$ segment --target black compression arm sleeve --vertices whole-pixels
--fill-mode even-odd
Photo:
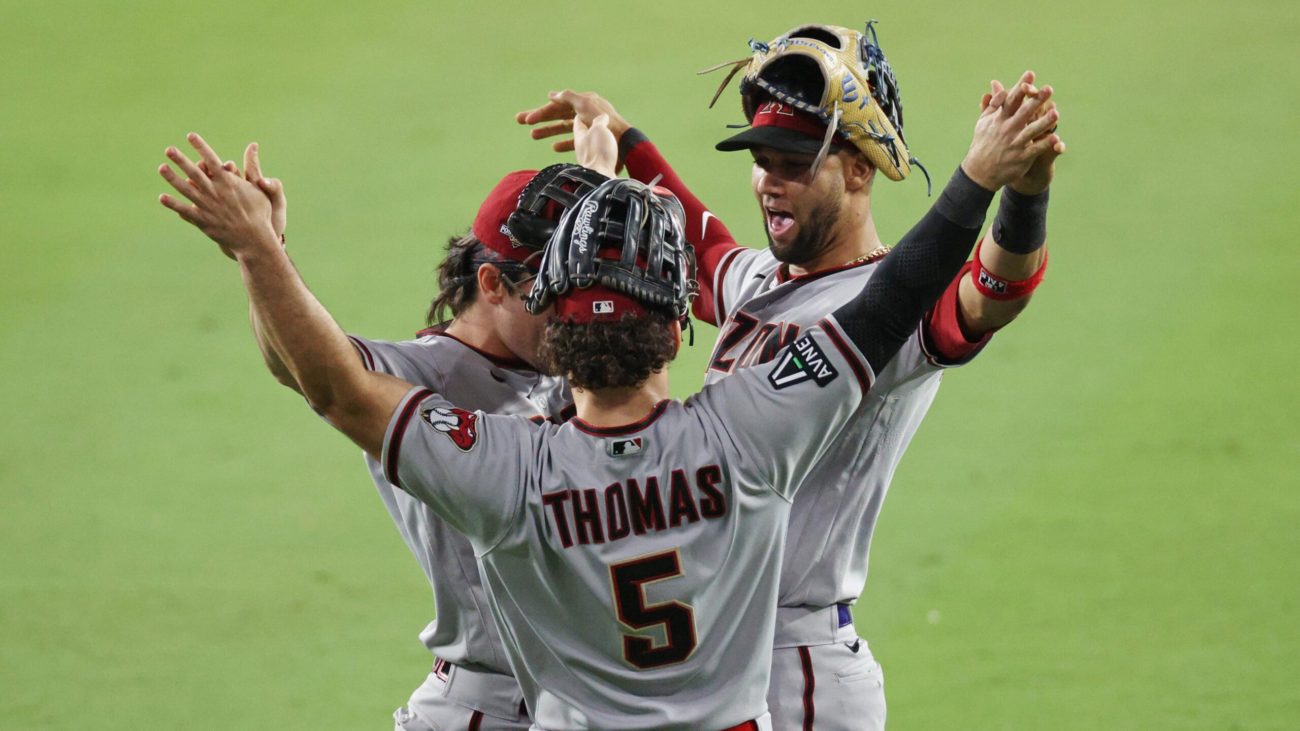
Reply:
[[[632,126],[624,132],[618,143],[620,160],[625,159],[632,149],[642,142],[648,141],[648,137],[640,130]]]
[[[865,357],[875,373],[879,374],[916,329],[926,311],[931,308],[961,269],[977,239],[994,193],[978,186],[959,167],[938,200],[921,221],[912,228],[882,262],[861,293],[834,313],[836,321]]]
[[[1045,191],[1037,195],[1026,195],[1018,193],[1008,187],[1003,190],[999,209],[992,228],[992,239],[1000,246],[1012,254],[1025,255],[1030,254],[1037,250],[1046,242],[1046,218],[1050,191]]]

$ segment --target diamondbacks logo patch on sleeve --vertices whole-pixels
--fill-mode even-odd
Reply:
[[[477,425],[478,414],[456,408],[449,409],[433,407],[422,410],[421,415],[424,420],[436,430],[446,435],[456,446],[461,452],[469,452],[477,443],[479,436]]]
[[[768,377],[774,388],[779,390],[812,379],[820,387],[824,387],[835,379],[838,375],[837,371],[810,335],[805,335],[782,353]]]

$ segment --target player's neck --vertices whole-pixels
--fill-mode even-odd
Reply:
[[[477,350],[503,360],[520,360],[519,356],[512,352],[499,336],[491,318],[473,304],[468,309],[453,319],[445,328],[445,332],[465,344]]]
[[[845,265],[860,259],[877,250],[882,244],[876,228],[868,199],[866,205],[855,211],[851,206],[844,210],[842,219],[835,228],[832,244],[817,257],[800,265],[789,264],[789,273],[794,276],[799,276]]]
[[[667,369],[654,374],[644,383],[636,387],[597,389],[589,390],[573,388],[573,398],[578,417],[588,424],[599,427],[618,427],[636,423],[649,415],[658,403],[668,398],[669,391]]]

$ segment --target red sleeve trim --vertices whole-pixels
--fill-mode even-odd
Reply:
[[[993,331],[974,341],[968,339],[962,328],[959,309],[960,305],[959,296],[960,282],[973,270],[973,262],[967,262],[922,321],[919,334],[921,346],[929,364],[939,367],[954,367],[964,365],[974,359],[989,341]]]
[[[716,275],[722,263],[730,252],[742,248],[735,240],[721,220],[708,209],[687,187],[652,142],[645,140],[635,145],[625,156],[625,162],[630,176],[642,182],[648,182],[658,176],[662,176],[658,184],[672,192],[682,204],[686,214],[685,229],[686,239],[696,248],[698,276],[701,285],[701,296],[697,298],[696,317],[715,326],[722,317],[720,312],[708,313],[707,306],[714,301],[711,293],[721,286],[720,277]]]
[[[374,358],[370,350],[359,338],[349,335],[349,339],[357,350],[368,370],[372,371],[376,371]]]
[[[728,313],[725,302],[725,285],[726,277],[732,265],[738,257],[741,248],[737,247],[728,251],[723,257],[712,282],[714,311],[714,320],[711,324],[718,326],[726,320]]]
[[[863,394],[870,390],[872,380],[859,355],[849,345],[835,323],[828,318],[822,320],[818,323],[827,334],[849,364],[861,388]]]
[[[391,484],[401,487],[398,477],[398,463],[401,445],[406,430],[412,417],[422,401],[434,393],[427,389],[420,389],[404,405],[394,426],[392,434],[389,439],[387,454],[384,467],[385,477]]]

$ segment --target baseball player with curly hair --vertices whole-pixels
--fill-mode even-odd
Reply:
[[[752,368],[763,368],[829,311],[850,301],[879,274],[885,253],[872,218],[871,191],[878,172],[899,181],[919,166],[903,139],[902,106],[894,76],[869,23],[866,34],[833,26],[800,26],[770,43],[751,43],[752,57],[734,63],[733,75],[743,69],[742,108],[751,127],[718,144],[719,151],[750,150],[754,162],[751,186],[762,211],[768,240],[766,251],[739,247],[723,224],[686,187],[650,141],[596,94],[552,93],[547,104],[516,116],[519,123],[560,122],[532,130],[537,140],[565,133],[572,118],[584,121],[607,114],[629,174],[640,180],[658,179],[686,206],[688,238],[697,246],[702,294],[693,305],[696,316],[721,328],[705,380],[710,385]],[[1045,270],[1047,191],[1064,144],[1054,132],[1058,117],[1050,87],[1036,88],[1032,72],[1009,91],[996,82],[980,103],[983,115],[1020,122],[1002,129],[1032,143],[1043,153],[1005,188],[992,231],[908,337],[836,442],[821,457],[794,499],[781,577],[769,704],[776,729],[883,729],[886,712],[882,669],[854,628],[851,607],[864,591],[872,534],[892,476],[936,394],[945,369],[969,363],[996,332],[1023,311]],[[573,148],[571,140],[555,142],[557,152]]]
[[[365,366],[354,345],[305,286],[281,246],[265,191],[224,166],[197,134],[189,139],[214,175],[207,179],[174,147],[166,152],[190,180],[163,166],[160,173],[189,204],[165,195],[160,202],[209,236],[237,261],[260,331],[313,408],[381,464],[385,479],[418,499],[472,544],[490,607],[535,727],[549,731],[604,729],[719,731],[772,728],[766,710],[780,560],[792,496],[822,455],[842,439],[844,428],[969,255],[996,189],[1022,176],[1044,147],[1013,132],[1024,120],[983,113],[969,153],[931,209],[854,296],[805,330],[765,367],[745,369],[684,402],[667,400],[667,365],[681,345],[681,323],[695,289],[693,255],[683,233],[683,211],[672,194],[631,180],[610,180],[564,212],[527,300],[529,312],[555,311],[539,349],[549,369],[567,374],[578,415],[564,424],[456,408],[456,392],[439,393]],[[603,116],[592,130],[602,140],[586,164],[609,173],[617,152]]]

